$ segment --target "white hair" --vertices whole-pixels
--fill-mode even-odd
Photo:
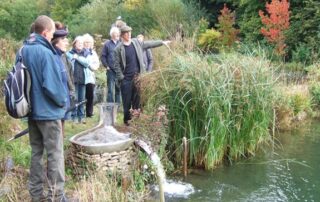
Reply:
[[[73,47],[75,46],[76,42],[80,41],[81,42],[83,43],[84,39],[83,36],[77,36],[72,43]]]
[[[120,35],[120,31],[118,27],[113,27],[110,29],[110,33],[109,33],[112,38],[113,33],[119,33]]]
[[[83,39],[84,41],[88,41],[94,43],[94,38],[89,34],[87,33],[83,35]]]

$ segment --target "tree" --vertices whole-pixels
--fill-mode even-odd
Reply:
[[[28,36],[31,24],[36,17],[38,12],[37,10],[37,6],[35,1],[21,0],[3,0],[0,5],[0,37],[9,36],[19,40],[23,39]]]
[[[111,25],[115,20],[119,13],[119,7],[117,2],[113,0],[93,0],[89,3],[79,8],[76,14],[72,15],[68,23],[69,28],[72,30],[71,34],[75,36],[80,35],[85,33],[94,34],[101,34],[106,37],[109,37],[109,32]]]
[[[305,63],[308,64],[312,63],[316,61],[320,58],[320,48],[319,44],[320,38],[320,2],[317,0],[296,0],[294,1],[290,1],[290,6],[291,10],[290,17],[290,29],[286,32],[287,46],[290,51],[288,56],[292,61]]]
[[[61,0],[55,0],[54,4],[51,11],[52,16],[54,20],[57,20],[63,22],[69,21],[73,16],[72,15],[76,14],[82,6],[83,6],[90,2],[90,0],[67,0],[69,1]],[[86,15],[86,13],[82,13],[82,15]]]
[[[231,47],[237,39],[237,35],[239,32],[239,30],[235,28],[234,29],[235,21],[235,12],[231,12],[229,8],[224,3],[224,7],[221,11],[220,10],[221,14],[218,18],[219,24],[217,25],[218,29],[222,35],[221,38],[222,42],[221,40],[222,45]]]
[[[261,18],[262,23],[266,26],[262,28],[261,27],[261,32],[267,39],[270,43],[275,44],[276,53],[281,56],[285,54],[285,50],[286,46],[285,41],[285,36],[284,32],[289,29],[289,13],[290,15],[289,9],[289,5],[290,7],[288,0],[272,0],[271,3],[266,3],[266,8],[268,15],[264,15],[263,11],[259,10],[259,14]]]

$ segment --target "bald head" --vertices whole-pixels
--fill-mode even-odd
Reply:
[[[38,16],[36,20],[34,22],[34,32],[41,35],[47,39],[49,41],[51,41],[52,37],[53,34],[55,30],[55,26],[54,22],[50,17],[43,15],[39,16]]]

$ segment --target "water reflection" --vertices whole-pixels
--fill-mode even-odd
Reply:
[[[277,139],[280,143],[273,151],[270,148],[260,152],[256,157],[238,162],[231,166],[223,166],[211,172],[204,172],[200,171],[189,176],[186,181],[192,184],[196,189],[201,191],[191,195],[188,199],[168,198],[168,201],[199,201],[203,202],[210,201],[242,201],[246,202],[257,201],[289,201],[320,201],[320,126],[319,121],[307,124],[302,128],[290,132],[278,134]]]

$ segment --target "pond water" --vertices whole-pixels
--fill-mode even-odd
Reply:
[[[201,202],[214,201],[242,201],[246,202],[257,201],[286,201],[290,202],[295,201],[320,201],[320,121],[314,121],[304,124],[303,128],[296,129],[290,132],[277,134],[277,143],[273,150],[272,146],[266,147],[255,156],[245,160],[241,160],[229,166],[222,166],[211,172],[198,171],[191,174],[184,181],[193,185],[196,191],[187,198],[180,198],[166,197],[166,201],[197,201]]]

